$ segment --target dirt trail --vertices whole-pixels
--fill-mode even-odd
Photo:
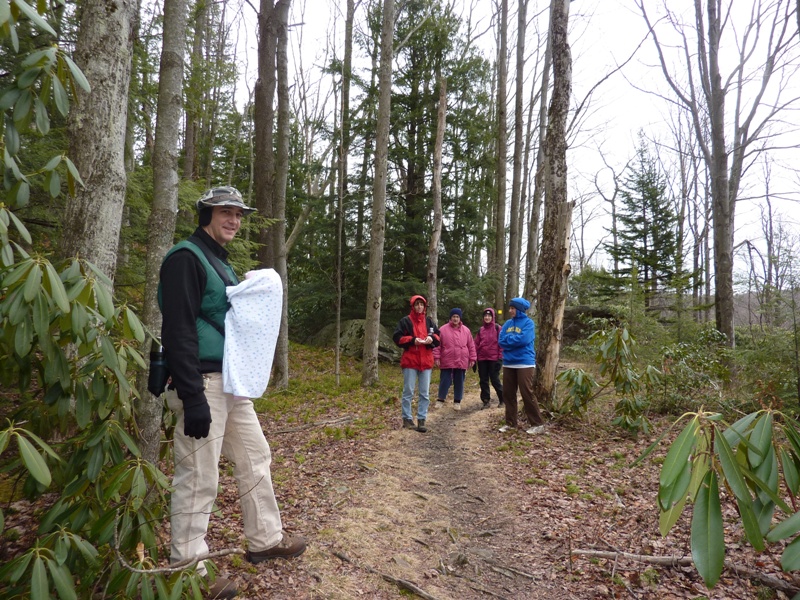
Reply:
[[[397,429],[390,432],[362,467],[370,470],[331,533],[331,543],[361,568],[368,567],[397,579],[410,581],[438,600],[482,597],[560,599],[572,597],[552,571],[552,556],[565,553],[559,542],[547,541],[542,522],[531,515],[521,514],[517,487],[509,484],[505,470],[491,460],[487,447],[495,448],[504,441],[497,429],[502,423],[503,413],[494,400],[491,409],[482,410],[477,390],[466,390],[462,411],[454,411],[452,402],[428,412],[428,433]],[[365,593],[369,597],[397,597],[397,588],[386,582]],[[350,582],[341,581],[343,597],[356,597]]]

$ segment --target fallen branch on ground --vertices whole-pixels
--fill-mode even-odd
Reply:
[[[574,549],[571,553],[575,555],[603,558],[616,561],[620,558],[668,567],[687,566],[694,566],[693,560],[689,557],[640,555],[623,552],[615,552]],[[800,588],[780,578],[766,574],[742,565],[737,565],[727,559],[724,564],[725,568],[730,570],[740,576],[756,580],[760,583],[774,589],[781,591],[791,596],[800,593]]]
[[[408,591],[417,595],[426,600],[437,600],[436,597],[426,592],[415,584],[407,580],[399,579],[387,574],[382,573],[366,565],[360,565],[356,563],[345,554],[338,551],[332,551],[333,555],[343,561],[353,565],[368,572],[379,576],[386,581],[395,585],[402,590]]]
[[[280,429],[269,432],[272,434],[277,434],[292,433],[325,426],[346,424],[354,421],[355,417],[348,415],[334,419],[305,424],[297,427]]]

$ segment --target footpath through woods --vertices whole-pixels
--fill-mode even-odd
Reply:
[[[329,599],[415,597],[444,600],[480,598],[530,599],[671,598],[747,599],[792,597],[727,569],[714,589],[708,592],[692,566],[661,566],[624,557],[620,553],[680,558],[689,556],[689,517],[684,515],[667,539],[659,536],[656,498],[659,466],[667,447],[655,453],[655,459],[633,469],[629,467],[653,439],[632,440],[610,425],[611,415],[599,412],[578,423],[549,426],[544,434],[530,437],[523,431],[499,433],[503,411],[495,406],[482,411],[476,383],[469,378],[462,411],[453,411],[452,402],[428,415],[428,433],[400,429],[398,398],[388,398],[379,415],[332,414],[308,426],[266,426],[274,455],[274,477],[286,527],[309,538],[309,550],[300,559],[251,566],[236,557],[220,560],[221,571],[238,583],[244,598]],[[791,581],[778,567],[779,555],[755,555],[740,539],[734,507],[724,507],[729,561],[784,582]],[[241,542],[240,519],[226,517],[237,510],[235,485],[228,474],[224,479],[219,514],[212,519],[212,550]],[[378,434],[371,437],[335,435],[352,418],[366,419]],[[592,551],[597,556],[577,555],[573,551]]]

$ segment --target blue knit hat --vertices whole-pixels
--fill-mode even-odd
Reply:
[[[459,308],[454,308],[450,310],[449,316],[451,317],[454,315],[458,315],[460,319],[461,317],[462,319],[462,310]]]
[[[518,297],[510,300],[509,305],[522,312],[526,312],[530,307],[530,302],[523,298]]]

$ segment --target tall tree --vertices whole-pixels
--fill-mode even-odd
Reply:
[[[516,58],[514,134],[513,168],[510,213],[508,263],[506,277],[506,298],[518,297],[520,273],[520,240],[522,229],[524,225],[520,218],[520,205],[522,193],[523,149],[524,144],[523,131],[524,114],[523,109],[523,92],[525,57],[525,40],[527,20],[527,0],[519,0],[518,5]]]
[[[655,25],[650,18],[644,1],[638,0],[637,4],[646,22],[658,55],[663,75],[679,102],[690,110],[709,176],[712,201],[716,328],[725,334],[729,345],[734,345],[734,325],[733,254],[735,207],[743,173],[765,139],[777,134],[770,131],[770,124],[797,105],[798,98],[786,99],[787,89],[783,82],[796,70],[796,58],[799,41],[793,33],[795,3],[790,0],[757,0],[749,4],[751,10],[734,9],[735,1],[724,4],[719,0],[694,0],[694,23],[690,26],[683,26],[680,17],[664,4],[667,21],[673,25],[682,40],[681,52],[686,57],[696,57],[681,63],[693,68],[688,77],[673,71]],[[720,61],[726,27],[732,32],[730,43],[736,48],[737,56],[728,73],[724,75]],[[734,100],[732,114],[726,111],[726,101],[730,96]],[[708,117],[710,137],[704,135],[704,115]]]
[[[371,386],[377,383],[379,374],[378,365],[379,333],[382,297],[381,293],[385,230],[386,193],[391,99],[394,21],[394,0],[383,0],[383,6],[379,82],[379,99],[376,128],[376,136],[371,235],[363,360],[362,386]]]
[[[133,43],[132,34],[139,7],[138,2],[122,0],[100,0],[80,4],[79,29],[74,58],[92,87],[91,93],[77,92],[74,110],[70,115],[68,130],[71,156],[86,185],[69,198],[65,210],[60,252],[63,257],[78,256],[93,263],[113,281],[116,268],[119,239],[127,183],[124,158],[127,113]]]
[[[496,129],[496,146],[497,150],[495,178],[496,192],[495,213],[494,249],[490,266],[489,275],[495,276],[493,306],[505,306],[504,292],[505,288],[505,268],[506,222],[505,217],[506,205],[507,117],[507,70],[508,0],[499,0],[497,73],[498,71],[496,108],[497,112]]]
[[[641,132],[635,159],[629,163],[627,176],[623,181],[619,200],[615,213],[616,230],[612,231],[614,244],[606,244],[606,250],[614,260],[615,267],[614,276],[626,280],[635,275],[645,291],[645,306],[649,307],[655,295],[671,282],[676,274],[676,263],[677,247],[676,234],[677,218],[669,196],[665,177],[660,171],[657,160],[649,154],[644,136]]]
[[[572,84],[572,62],[568,36],[569,0],[551,0],[550,33],[552,37],[553,67],[553,93],[547,119],[548,125],[545,143],[544,199],[545,209],[542,236],[542,250],[539,265],[539,278],[541,282],[537,297],[538,317],[537,352],[537,366],[534,382],[534,392],[542,406],[551,406],[555,391],[555,377],[559,359],[564,310],[568,291],[567,282],[570,273],[569,254],[570,229],[572,205],[567,196],[566,128]]]
[[[183,71],[186,26],[187,22],[187,0],[164,0],[162,51],[159,72],[159,88],[153,158],[153,202],[148,224],[147,254],[143,311],[143,321],[149,330],[157,334],[161,327],[161,314],[157,304],[156,294],[159,278],[160,266],[166,253],[173,244],[178,204],[178,174],[179,140],[181,127]],[[143,391],[139,409],[139,445],[145,459],[154,463],[158,460],[162,409],[162,400],[152,398]],[[146,390],[145,380],[146,372],[139,379],[138,389]]]
[[[442,151],[445,128],[447,96],[446,92],[447,84],[445,77],[439,77],[439,99],[437,113],[437,123],[433,162],[432,194],[433,198],[433,224],[428,253],[427,285],[428,301],[428,308],[431,315],[437,315],[438,311],[438,263],[442,226],[442,204],[441,189],[442,167]]]

